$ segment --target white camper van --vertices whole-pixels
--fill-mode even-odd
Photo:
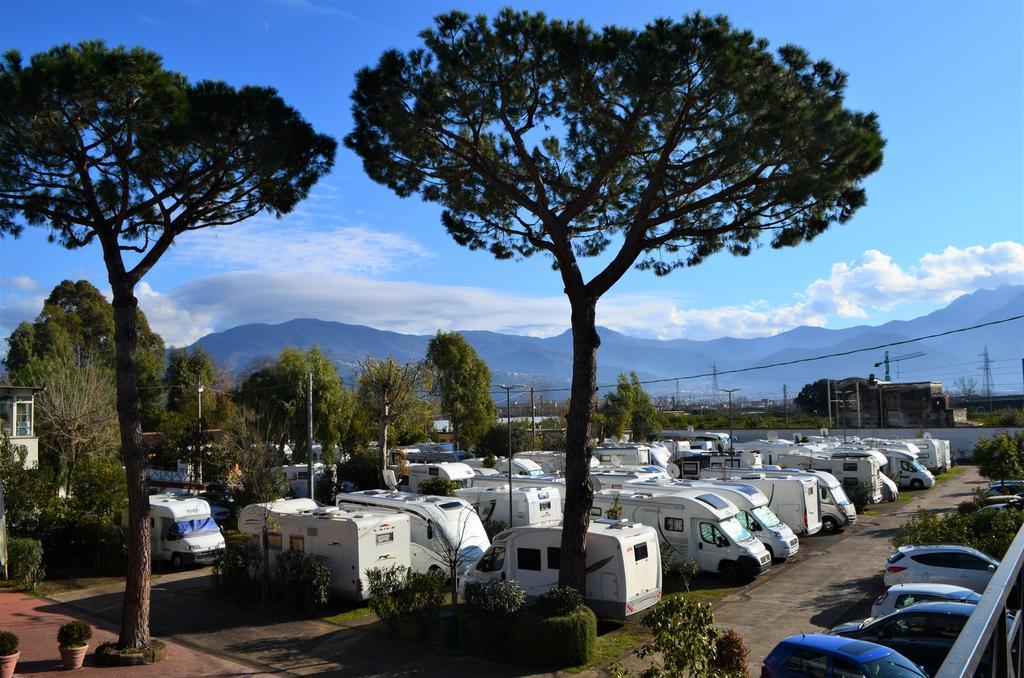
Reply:
[[[348,493],[340,493],[335,497],[338,508],[366,507],[380,509],[392,509],[409,515],[411,523],[410,567],[417,572],[444,571],[448,553],[457,548],[460,569],[470,566],[483,552],[490,543],[481,521],[475,510],[463,499],[455,497],[441,497],[382,490],[367,490]]]
[[[300,498],[309,498],[309,466],[306,464],[294,464],[277,467],[271,470],[283,476],[293,497]],[[324,472],[324,464],[317,462],[312,465],[313,471],[313,478],[314,488]]]
[[[769,506],[776,515],[798,535],[809,536],[820,532],[822,528],[822,521],[819,502],[819,481],[814,475],[805,473],[760,471],[758,468],[739,472],[733,472],[730,477],[723,478],[719,470],[707,472],[704,479],[717,483],[750,485],[760,490],[768,498]]]
[[[764,573],[771,567],[772,559],[762,543],[756,540],[736,518],[739,510],[732,503],[707,489],[690,489],[680,487],[672,492],[656,493],[641,491],[604,490],[595,493],[591,513],[592,517],[601,517],[617,503],[621,510],[621,516],[656,528],[660,541],[669,545],[681,560],[694,560],[703,571],[719,574],[728,579],[751,578]]]
[[[519,526],[560,524],[562,520],[562,502],[559,488],[551,487],[514,487],[510,490],[507,485],[477,486],[456,490],[455,495],[469,503],[478,513],[482,521],[500,522],[508,526]],[[513,520],[509,520],[509,505],[511,497]]]
[[[540,466],[544,475],[560,475],[565,473],[565,453],[556,451],[529,451],[527,452],[521,452],[514,456],[517,459],[527,459],[534,462]],[[597,467],[599,463],[596,457],[591,456],[590,463],[590,468]]]
[[[880,503],[883,499],[880,462],[875,457],[847,458],[834,458],[827,453],[813,450],[802,451],[798,451],[774,456],[774,463],[787,468],[810,469],[827,471],[837,478],[846,490],[853,490],[863,483],[870,488],[871,503]]]
[[[852,446],[843,446],[829,450],[832,456],[838,458],[846,458],[869,455],[877,455],[883,460],[882,471],[890,478],[897,483],[898,487],[918,490],[932,487],[935,483],[935,479],[931,472],[921,465],[913,453],[887,446],[870,447]]]
[[[444,478],[455,483],[458,488],[469,486],[475,475],[472,468],[466,464],[461,462],[408,464],[408,475],[403,480],[402,489],[412,493],[417,493],[421,482],[429,478],[439,477]]]
[[[249,535],[252,542],[258,545],[262,543],[264,526],[267,526],[267,541],[268,555],[272,562],[283,550],[295,550],[323,558],[331,574],[329,586],[332,593],[341,598],[358,601],[368,599],[369,583],[366,578],[366,570],[374,567],[410,566],[410,521],[408,515],[389,510],[371,510],[366,508],[340,509],[333,507],[318,507],[293,510],[298,506],[289,506],[282,502],[249,505],[240,513],[239,530]]]
[[[518,476],[537,477],[545,475],[545,473],[541,466],[534,460],[525,458],[514,457],[512,461],[512,472],[513,476]],[[500,474],[507,476],[509,469],[507,458],[502,457],[497,459],[494,468]],[[485,459],[479,458],[464,460],[464,464],[475,470],[479,468],[487,468],[484,464]]]
[[[650,449],[647,445],[626,445],[604,444],[593,448],[593,456],[598,459],[599,464],[611,466],[643,466],[652,464]]]
[[[662,469],[651,466],[643,467],[617,466],[600,466],[590,469],[590,481],[595,490],[614,489],[620,489],[627,483],[635,480],[656,479],[671,479],[670,475]]]
[[[595,520],[590,523],[587,534],[586,569],[586,603],[599,617],[607,619],[624,619],[657,603],[661,597],[662,576],[658,538],[653,528],[630,521]],[[562,532],[560,526],[520,527],[500,533],[478,562],[458,580],[461,593],[469,583],[493,580],[511,580],[520,583],[530,600],[558,586]]]
[[[949,470],[952,465],[952,460],[949,440],[932,438],[928,433],[925,437],[903,440],[899,442],[912,444],[918,448],[916,455],[919,461],[927,468],[934,473],[939,473]]]
[[[212,517],[210,506],[205,500],[195,497],[164,494],[149,496],[152,556],[153,562],[167,562],[177,569],[187,565],[210,564],[223,552],[225,543],[222,533]],[[127,527],[127,510],[122,517]]]
[[[628,484],[625,488],[655,493],[670,493],[682,488],[702,489],[718,495],[734,504],[738,508],[737,520],[765,546],[773,560],[793,557],[799,550],[799,541],[794,532],[769,508],[767,497],[757,488],[747,485],[730,485],[716,484],[709,481],[674,480],[642,481]]]

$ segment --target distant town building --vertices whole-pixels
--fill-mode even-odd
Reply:
[[[38,439],[35,434],[34,427],[34,394],[43,389],[33,386],[22,386],[0,385],[0,433],[6,436],[16,445],[23,446],[27,452],[25,464],[26,468],[38,467]]]
[[[852,377],[834,382],[832,414],[836,426],[874,428],[897,427],[951,427],[964,422],[966,417],[963,410],[951,407],[949,395],[944,392],[942,383],[934,381],[902,383],[886,382],[871,378]]]

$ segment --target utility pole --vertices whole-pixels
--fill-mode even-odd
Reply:
[[[993,382],[991,366],[991,361],[988,350],[986,345],[983,352],[980,356],[982,360],[983,385],[988,403],[988,411],[992,413],[992,404]]]
[[[861,401],[859,391],[859,382],[855,383],[856,389],[857,416],[857,427],[858,429],[862,428],[862,422]]]
[[[828,423],[830,430],[832,427],[832,410],[831,406],[832,400],[831,384],[831,380],[827,378],[826,381],[826,391],[827,411]]]
[[[723,390],[719,388],[718,376],[717,369],[717,363],[713,363],[712,368],[712,391],[716,393]]]
[[[535,450],[537,446],[537,435],[536,412],[535,399],[534,401],[535,393],[535,389],[531,385],[530,390],[531,420],[532,428],[532,446]]]
[[[788,412],[788,386],[784,384],[783,387],[784,414],[786,428],[788,428],[789,423]]]
[[[731,389],[720,389],[720,391],[728,393],[729,419],[730,447],[730,453],[734,452],[733,429],[733,411],[732,394],[743,389],[737,388]]]
[[[193,463],[190,468],[189,474],[194,482],[201,482],[200,461],[203,428],[202,421],[202,395],[204,391],[204,387],[200,379],[197,377],[197,433]],[[192,490],[191,482],[187,493],[191,494]]]
[[[498,384],[498,388],[505,390],[506,394],[506,418],[508,438],[507,437],[508,484],[509,492],[508,496],[509,512],[509,527],[514,527],[513,495],[512,470],[512,457],[513,459],[512,446],[511,411],[510,406],[510,393],[512,389],[524,387],[521,385],[508,385]]]
[[[314,499],[313,458],[313,410],[312,406],[313,374],[311,370],[307,374],[307,460],[308,482],[308,495],[310,499]]]

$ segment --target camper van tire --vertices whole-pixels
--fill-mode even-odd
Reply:
[[[183,569],[183,562],[181,557],[179,553],[174,553],[171,558],[171,565],[173,570],[177,571]]]
[[[923,489],[924,485],[923,481],[919,478],[915,478],[910,481],[909,486],[911,490],[915,490],[915,491]]]
[[[730,561],[723,561],[719,567],[719,573],[723,579],[729,582],[737,582],[740,578],[740,569],[736,562]]]
[[[839,530],[839,526],[838,522],[834,517],[826,515],[822,517],[822,526],[825,532],[835,532]]]
[[[771,545],[765,543],[765,547],[773,563],[776,561],[776,557],[773,549]]]

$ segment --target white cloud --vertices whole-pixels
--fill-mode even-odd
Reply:
[[[181,239],[173,251],[172,261],[217,270],[302,271],[312,273],[377,275],[399,269],[409,263],[430,258],[431,252],[418,242],[402,234],[374,230],[366,226],[336,226],[326,229],[309,224],[291,222],[286,230],[277,220],[259,219],[225,229],[208,229],[189,234]]]

